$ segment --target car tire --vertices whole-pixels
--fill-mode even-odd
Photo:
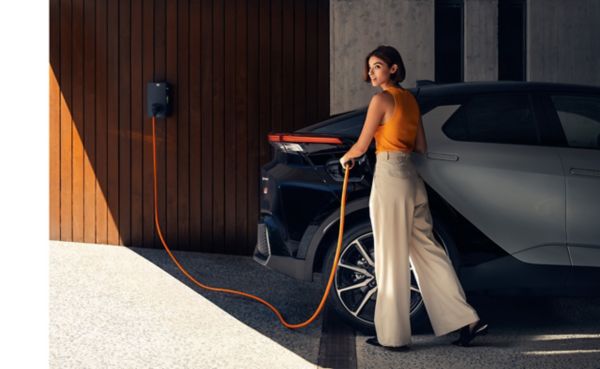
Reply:
[[[356,329],[366,334],[375,335],[375,328],[373,322],[376,292],[372,293],[365,303],[365,300],[373,288],[374,278],[367,284],[370,277],[360,277],[364,274],[340,265],[340,263],[364,270],[374,277],[374,267],[367,268],[370,264],[359,250],[359,243],[373,262],[372,226],[368,220],[351,226],[345,230],[340,254],[340,258],[332,286],[327,301],[328,307]],[[413,290],[411,294],[411,312],[410,316],[412,332],[419,332],[431,329],[425,306],[420,293]],[[447,252],[456,270],[457,266],[457,254],[451,249],[453,245],[442,222],[434,221],[434,235]],[[332,269],[337,245],[337,237],[329,247],[324,257],[322,284],[325,289]],[[414,275],[411,270],[411,287],[418,287]],[[353,287],[360,284],[365,284],[364,286],[343,291],[344,288]]]

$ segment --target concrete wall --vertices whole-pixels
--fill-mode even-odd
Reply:
[[[494,80],[498,80],[498,39],[497,35],[498,27],[498,0],[465,0],[464,7],[465,20],[464,29],[464,81],[471,81]]]
[[[396,47],[403,57],[407,71],[407,78],[401,85],[406,88],[413,87],[418,79],[434,79],[435,74],[434,63],[434,0],[330,0],[330,81],[331,115],[367,105],[372,95],[379,91],[361,80],[365,55],[379,45],[384,44]],[[527,80],[600,85],[600,0],[527,0],[526,39]],[[498,0],[464,0],[464,81],[498,80]]]
[[[581,84],[600,85],[600,0],[528,0],[527,39],[527,80],[576,83]]]
[[[406,79],[401,85],[406,88],[414,86],[417,79],[434,79],[434,0],[330,0],[330,50],[331,68],[330,72],[331,100],[331,114],[346,111],[367,105],[372,95],[380,90],[362,81],[362,75],[364,60],[367,54],[381,44],[393,46],[400,52],[406,67]]]

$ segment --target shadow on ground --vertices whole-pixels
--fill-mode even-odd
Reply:
[[[467,296],[469,302],[490,325],[491,335],[506,337],[506,341],[495,341],[495,348],[513,348],[519,346],[520,336],[531,343],[526,347],[529,351],[537,344],[546,347],[553,342],[553,335],[574,332],[575,336],[569,340],[569,347],[600,347],[600,339],[594,335],[600,332],[600,321],[600,297],[508,296],[497,296],[472,293]],[[323,292],[320,280],[323,276],[317,274],[314,282],[306,282],[297,280],[262,266],[249,257],[185,252],[174,252],[181,264],[199,281],[215,287],[238,289],[262,297],[277,307],[289,322],[296,323],[306,320],[315,311]],[[308,360],[314,362],[314,345],[318,345],[323,315],[308,327],[297,330],[290,330],[282,326],[276,316],[267,307],[246,298],[208,291],[197,286],[183,275],[163,250],[131,248],[135,252],[161,268],[238,320]],[[424,342],[418,348],[437,347],[440,343],[439,338],[446,343],[455,339],[457,332],[438,338],[433,337],[431,326],[427,325],[420,329],[413,329],[413,336],[425,335],[436,339],[429,344]],[[592,334],[591,338],[575,338],[586,333]],[[531,336],[543,337],[530,341]],[[366,332],[356,332],[364,336]]]
[[[278,309],[288,323],[297,324],[310,318],[318,306],[324,291],[320,283],[321,274],[316,274],[313,282],[300,281],[260,265],[250,257],[203,253],[174,251],[174,255],[182,266],[198,281],[209,286],[239,290],[262,298]],[[310,362],[317,364],[317,358],[324,312],[307,327],[296,329],[288,329],[281,324],[278,317],[266,306],[248,298],[231,294],[211,291],[201,288],[187,278],[177,267],[166,252],[162,250],[129,247],[129,249],[151,262],[196,292],[245,325],[253,329]]]

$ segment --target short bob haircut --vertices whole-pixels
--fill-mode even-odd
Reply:
[[[368,54],[365,60],[365,65],[363,74],[363,78],[365,82],[369,83],[371,80],[369,76],[369,59],[371,56],[375,56],[383,60],[387,65],[390,69],[395,63],[398,67],[398,70],[390,75],[390,79],[396,83],[402,82],[405,78],[406,72],[402,58],[400,54],[394,47],[381,45],[379,46]]]

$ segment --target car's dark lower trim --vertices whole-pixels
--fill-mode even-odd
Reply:
[[[256,254],[253,259],[258,262],[271,269],[299,280],[304,280],[308,281],[312,280],[312,272],[307,275],[306,261],[301,259],[297,259],[292,257],[281,256],[275,255],[271,255],[265,263],[257,259]]]
[[[274,243],[274,235],[269,233],[269,227],[265,227],[264,223],[259,223],[258,230],[258,238],[253,257],[255,261],[272,269],[301,280],[309,281],[313,280],[313,267],[317,253],[320,247],[328,247],[321,244],[328,232],[335,232],[335,237],[337,237],[337,229],[336,225],[339,225],[339,209],[329,214],[320,225],[309,227],[300,244],[297,255],[305,256],[305,258],[299,258],[288,256],[277,255],[277,251],[272,248],[277,247]],[[368,208],[368,198],[361,198],[346,204],[346,220],[358,211]],[[268,247],[269,253],[265,253]]]

